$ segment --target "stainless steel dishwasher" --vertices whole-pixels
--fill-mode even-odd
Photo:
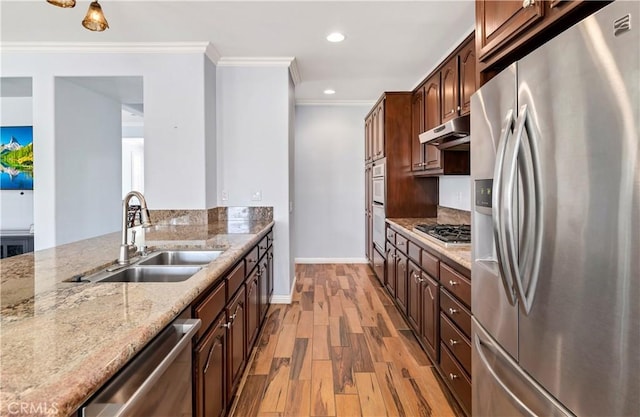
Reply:
[[[79,417],[181,417],[192,416],[192,339],[201,324],[200,319],[188,319],[178,318],[166,328],[93,397],[79,410]]]

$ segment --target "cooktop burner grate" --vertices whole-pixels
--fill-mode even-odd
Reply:
[[[442,225],[430,225],[420,224],[415,227],[416,230],[447,244],[467,244],[471,243],[471,232],[470,225],[452,225],[448,224]]]

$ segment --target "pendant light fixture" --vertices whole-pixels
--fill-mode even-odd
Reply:
[[[109,27],[108,23],[102,11],[102,9],[98,1],[92,1],[90,5],[86,15],[82,23],[84,27],[92,31],[103,31]]]
[[[77,1],[73,0],[47,0],[47,2],[56,6],[64,8],[71,8],[75,7]]]

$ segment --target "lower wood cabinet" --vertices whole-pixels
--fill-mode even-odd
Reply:
[[[420,321],[420,337],[430,358],[437,364],[439,360],[439,342],[440,338],[439,327],[439,298],[438,283],[426,274],[422,272],[420,284],[421,288],[420,295],[420,310],[421,314]]]
[[[195,417],[221,417],[225,415],[227,406],[226,390],[227,346],[227,315],[223,312],[215,322],[214,326],[208,334],[196,347],[194,354],[195,382]]]
[[[395,266],[396,270],[396,301],[399,307],[404,314],[407,314],[407,256],[398,250],[395,258],[396,262]]]
[[[246,333],[245,322],[246,318],[245,297],[245,290],[242,286],[227,308],[227,314],[229,318],[228,325],[229,334],[227,347],[229,356],[228,359],[228,381],[227,400],[229,404],[239,381],[241,377],[241,373],[244,367],[246,358]]]
[[[223,278],[196,300],[192,306],[192,316],[202,319],[202,330],[195,335],[194,362],[194,412],[196,417],[221,417],[227,414],[251,352],[255,345],[267,312],[274,285],[272,231],[253,248],[249,249],[245,257],[229,270]]]
[[[385,285],[390,295],[395,299],[396,289],[396,260],[397,256],[395,247],[391,246],[387,240],[387,253],[386,264]]]
[[[246,351],[250,352],[251,348],[255,342],[259,328],[261,310],[260,307],[260,293],[258,272],[259,268],[255,268],[247,280],[246,287],[246,324],[247,330],[246,347]]]

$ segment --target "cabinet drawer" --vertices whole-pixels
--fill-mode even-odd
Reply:
[[[440,319],[441,339],[443,344],[447,345],[451,352],[469,375],[471,374],[471,347],[470,342],[451,322],[444,313],[440,313]]]
[[[407,254],[408,248],[407,249],[408,240],[404,237],[399,234],[396,234],[396,246],[402,253]]]
[[[447,317],[451,319],[464,333],[469,338],[471,334],[471,314],[467,309],[445,290],[441,289],[441,295],[440,299],[441,303],[441,309]]]
[[[390,228],[387,228],[386,233],[386,239],[393,245],[397,244],[396,243],[395,240],[396,236],[396,232]]]
[[[245,261],[246,275],[250,274],[253,269],[254,269],[258,262],[258,257],[259,253],[258,250],[258,246],[255,246],[245,257]]]
[[[417,264],[420,264],[420,255],[421,249],[417,245],[410,241],[408,243],[408,253],[407,253],[410,259]]]
[[[440,267],[440,279],[441,283],[448,291],[456,296],[467,306],[471,306],[471,284],[468,279],[455,271],[445,264],[441,262]]]
[[[437,280],[439,279],[439,262],[438,258],[437,258],[426,251],[422,249],[421,260],[420,264],[423,270],[429,274],[429,275]]]
[[[230,300],[238,289],[243,284],[245,277],[245,267],[244,262],[240,261],[236,266],[226,277],[227,287],[227,300]]]
[[[258,250],[258,259],[261,259],[267,252],[268,246],[269,248],[268,240],[268,236],[265,236],[258,244],[257,246]]]
[[[467,415],[471,415],[471,382],[470,380],[460,366],[452,356],[444,342],[441,345],[441,369],[447,382],[467,413]]]
[[[208,331],[207,330],[218,315],[224,309],[226,302],[226,283],[224,280],[214,288],[206,298],[195,307],[194,312],[195,317],[202,320],[202,324],[196,335],[197,340]]]

